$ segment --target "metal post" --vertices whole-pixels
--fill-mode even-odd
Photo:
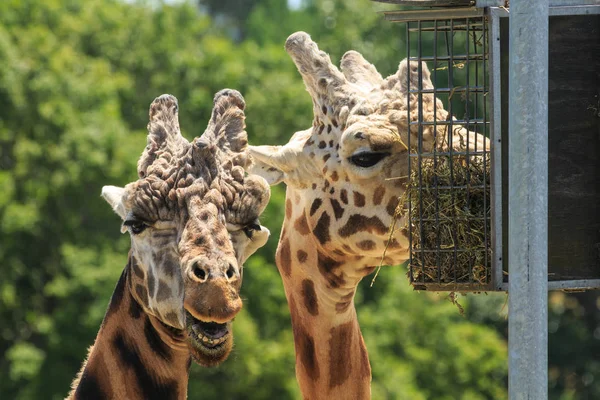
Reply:
[[[509,396],[511,400],[521,399],[538,400],[548,399],[548,343],[547,258],[548,244],[547,240],[548,146],[548,0],[510,0],[509,77],[509,212]]]

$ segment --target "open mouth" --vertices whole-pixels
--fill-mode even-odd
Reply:
[[[218,349],[220,347],[226,342],[230,335],[230,330],[229,328],[230,322],[224,323],[208,322],[199,320],[194,317],[188,312],[186,310],[186,323],[188,335],[195,343],[205,348],[212,350]]]

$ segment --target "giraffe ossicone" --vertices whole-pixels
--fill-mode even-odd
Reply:
[[[418,95],[408,89],[433,89],[427,64],[402,60],[396,73],[384,79],[357,51],[348,51],[341,59],[341,71],[305,32],[296,32],[287,39],[285,47],[296,66],[312,99],[314,119],[309,129],[295,133],[284,146],[249,146],[254,162],[250,172],[262,175],[271,185],[286,182],[286,211],[276,257],[291,313],[296,353],[296,375],[304,397],[312,399],[341,398],[370,398],[371,372],[368,357],[354,308],[354,296],[358,283],[379,264],[398,265],[407,260],[409,249],[406,232],[396,232],[390,240],[389,228],[408,180],[408,144],[419,144],[417,121],[444,120],[449,116],[441,101],[430,92],[421,95],[421,110],[417,106]],[[490,148],[487,139],[457,125],[449,132],[438,126],[435,132],[433,124],[423,124],[421,144],[426,149],[463,146],[467,134],[471,139],[469,147]],[[404,221],[398,221],[397,226],[404,226]]]
[[[179,128],[177,99],[170,95],[163,95],[155,99],[150,106],[147,145],[138,163],[138,179],[122,188],[111,186],[103,187],[102,195],[122,219],[122,232],[128,231],[132,237],[128,263],[118,283],[96,340],[78,377],[74,382],[70,398],[187,398],[188,369],[192,360],[204,366],[215,366],[228,357],[233,345],[232,320],[242,307],[240,292],[244,261],[266,242],[270,233],[258,220],[270,197],[270,188],[263,178],[244,172],[249,165],[243,98],[238,91],[227,89],[215,94],[213,111],[206,131],[190,143],[182,136]]]

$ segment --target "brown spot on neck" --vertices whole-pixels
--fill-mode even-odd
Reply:
[[[353,193],[354,205],[357,207],[364,207],[365,205],[365,196],[362,194],[358,192],[354,191]]]
[[[330,288],[337,288],[345,284],[345,280],[343,277],[343,272],[338,272],[337,270],[343,263],[332,259],[318,252],[317,255],[318,260],[317,261],[319,271],[322,275]]]
[[[290,244],[288,238],[282,234],[281,240],[276,253],[276,261],[279,268],[282,273],[288,278],[291,274],[291,255]]]
[[[384,235],[388,231],[388,227],[376,216],[371,217],[367,217],[363,215],[357,214],[352,214],[344,226],[340,228],[338,232],[341,237],[348,237],[356,233],[361,232],[375,233]]]
[[[329,384],[331,388],[344,384],[349,377],[352,371],[353,365],[351,358],[353,344],[355,333],[355,321],[350,321],[330,329],[329,350],[329,356],[330,360],[329,369]]]
[[[330,241],[330,235],[329,231],[330,225],[330,218],[327,212],[323,212],[316,225],[313,230],[313,234],[322,245]]]
[[[330,201],[332,208],[334,212],[335,219],[338,220],[343,216],[344,210],[344,209],[336,199],[331,198]]]
[[[285,214],[288,219],[291,218],[292,214],[292,203],[290,199],[288,199],[290,198],[286,199],[285,210]]]
[[[105,382],[103,382],[103,377],[107,375],[106,371],[100,370],[105,363],[102,353],[98,353],[96,356],[96,364],[100,367],[98,368],[84,365],[84,368],[79,377],[74,383],[75,389],[68,398],[73,400],[96,399],[113,398],[114,394],[111,386]]]
[[[365,240],[361,241],[356,244],[359,249],[367,251],[369,250],[373,250],[376,246],[375,242],[371,240]]]
[[[151,351],[165,361],[169,363],[172,361],[173,356],[172,352],[170,348],[161,338],[159,334],[153,326],[148,316],[146,316],[144,324],[144,334],[147,342]]]
[[[308,255],[305,251],[301,250],[298,250],[297,253],[297,258],[300,263],[304,263],[307,259]]]
[[[390,216],[394,216],[395,214],[396,207],[398,206],[399,202],[399,198],[394,196],[392,196],[388,201],[387,205],[386,206],[386,211]]]
[[[144,399],[178,399],[178,382],[174,380],[157,379],[156,373],[148,363],[144,363],[143,359],[139,351],[139,349],[124,331],[117,331],[112,341],[112,346],[122,367],[133,372],[134,381],[127,383],[138,387]]]
[[[346,189],[342,189],[340,192],[340,199],[344,204],[348,204],[348,200],[347,193]]]
[[[319,313],[317,296],[315,290],[313,281],[308,279],[303,279],[301,286],[301,292],[306,310],[313,316],[317,316]]]
[[[142,308],[138,302],[132,297],[131,296],[129,303],[128,312],[129,316],[133,319],[137,319],[141,317],[142,313],[144,312]]]
[[[384,186],[380,186],[376,188],[373,195],[373,204],[376,205],[380,205],[386,190]]]
[[[313,216],[320,207],[322,204],[322,200],[319,198],[315,198],[317,199],[314,199],[309,212],[310,216]]]
[[[320,371],[316,355],[314,338],[309,335],[303,327],[293,323],[293,331],[296,354],[302,367],[303,367],[304,371],[311,381],[317,381],[320,376]]]
[[[297,218],[294,224],[294,228],[296,232],[300,233],[302,235],[306,235],[311,232],[310,231],[307,221],[306,214],[303,212],[301,216]]]

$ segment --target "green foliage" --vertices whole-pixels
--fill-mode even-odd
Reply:
[[[249,136],[253,144],[284,144],[294,131],[310,127],[313,107],[295,67],[282,47],[287,36],[298,29],[308,31],[336,62],[348,48],[359,50],[385,75],[394,72],[404,50],[402,27],[383,22],[376,12],[382,7],[369,1],[304,1],[301,9],[289,10],[284,0],[255,0],[240,8],[225,7],[229,2],[203,2],[205,9],[191,3],[105,0],[6,0],[0,3],[0,263],[0,399],[56,399],[64,397],[96,334],[113,289],[126,260],[130,240],[119,232],[119,220],[99,196],[103,184],[121,185],[136,178],[136,161],[144,147],[148,105],[156,95],[169,92],[177,96],[181,105],[181,126],[188,138],[201,134],[210,115],[213,93],[227,86],[240,90],[246,98]],[[501,399],[506,397],[506,324],[499,312],[504,302],[504,296],[468,296],[465,319],[443,296],[413,293],[400,266],[383,270],[373,289],[362,283],[355,301],[373,367],[373,396],[378,399]],[[284,399],[300,398],[294,375],[294,353],[289,314],[274,255],[284,210],[284,186],[273,187],[272,200],[261,220],[273,231],[269,244],[247,262],[243,291],[246,306],[235,322],[236,346],[230,360],[216,369],[192,367],[189,398]],[[550,349],[555,394],[570,399],[599,396],[600,383],[590,380],[600,369],[585,348],[596,339],[597,319],[587,318],[583,325],[579,314],[591,313],[597,304],[592,300],[550,315],[561,344],[577,340],[577,359],[569,359],[567,348],[559,344]],[[231,36],[240,29],[244,36]],[[212,15],[204,14],[209,4]]]

